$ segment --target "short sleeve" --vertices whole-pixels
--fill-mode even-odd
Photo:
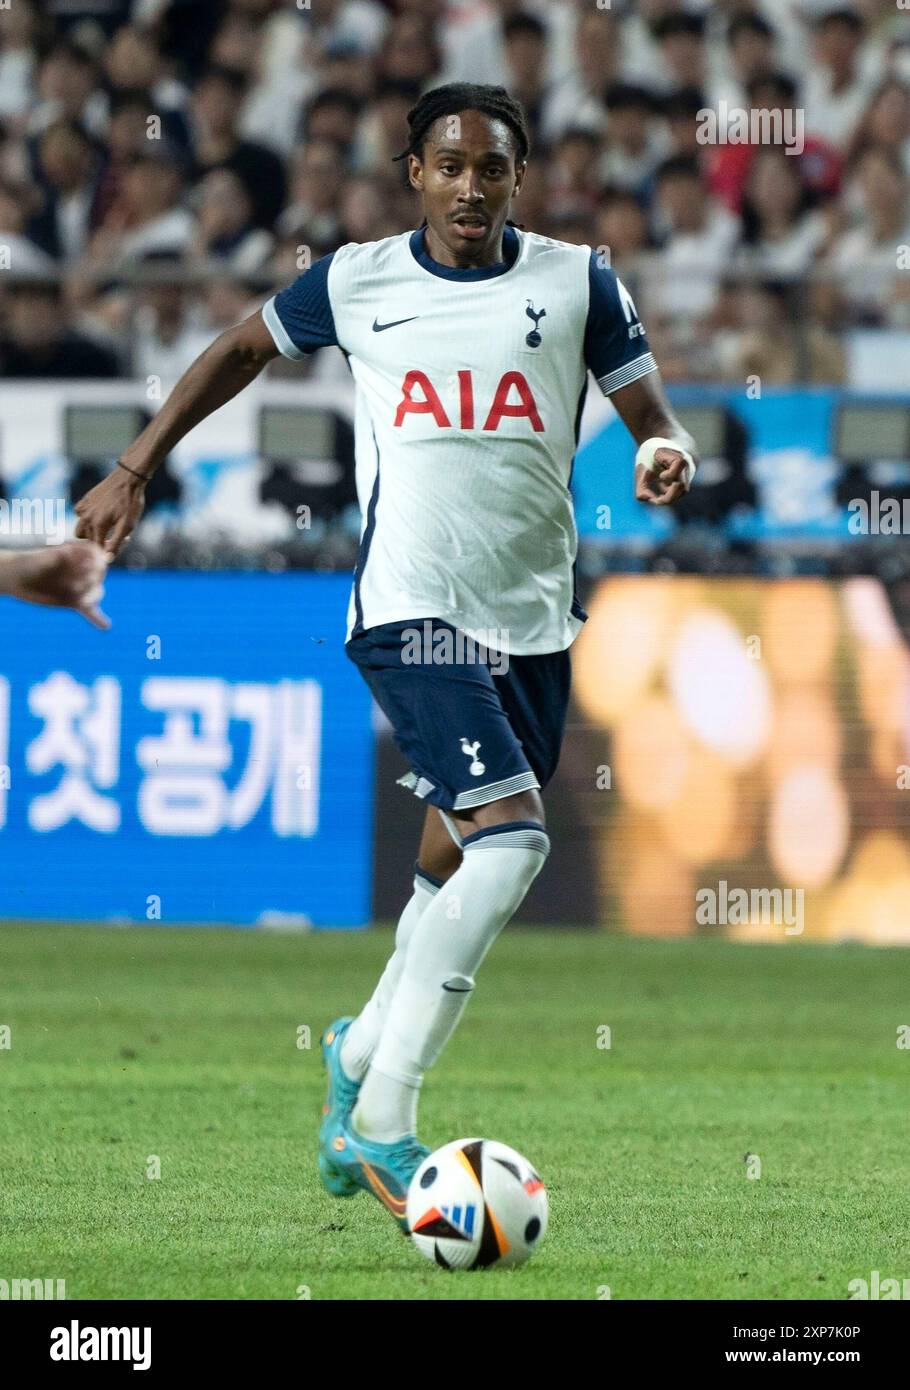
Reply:
[[[593,373],[603,394],[607,395],[657,368],[631,296],[613,269],[599,264],[598,253],[592,251],[589,267],[589,304],[584,341],[584,363]]]
[[[298,360],[321,347],[338,345],[328,285],[328,274],[334,253],[320,259],[289,286],[274,296],[263,306],[262,315],[276,346],[284,356]]]

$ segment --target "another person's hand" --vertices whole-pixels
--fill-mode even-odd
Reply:
[[[103,547],[110,558],[115,558],[129,539],[143,512],[145,501],[145,482],[124,468],[115,467],[112,472],[80,499],[74,508],[79,520],[76,527],[75,537],[91,541]]]
[[[98,545],[74,539],[59,545],[4,554],[0,566],[0,591],[28,602],[73,609],[100,630],[110,629],[111,622],[98,606],[101,600],[108,561],[104,552]]]

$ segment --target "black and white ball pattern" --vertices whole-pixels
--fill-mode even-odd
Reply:
[[[527,1260],[542,1240],[547,1228],[548,1204],[545,1186],[533,1166],[519,1152],[497,1141],[473,1138],[454,1141],[428,1155],[415,1174],[408,1192],[407,1217],[413,1241],[422,1254],[446,1269],[471,1269],[516,1266]]]

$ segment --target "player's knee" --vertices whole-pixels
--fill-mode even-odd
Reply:
[[[550,850],[550,840],[545,828],[535,820],[510,822],[481,829],[466,837],[463,843],[463,851],[466,861],[476,862],[476,856],[498,854],[495,862],[497,891],[504,897],[520,902],[543,867]]]

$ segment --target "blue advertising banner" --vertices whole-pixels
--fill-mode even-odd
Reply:
[[[75,614],[0,599],[0,917],[139,922],[297,923],[328,927],[365,925],[370,916],[374,741],[368,689],[342,649],[350,579],[348,575],[124,572],[110,574],[104,604],[114,628],[100,633]]]

